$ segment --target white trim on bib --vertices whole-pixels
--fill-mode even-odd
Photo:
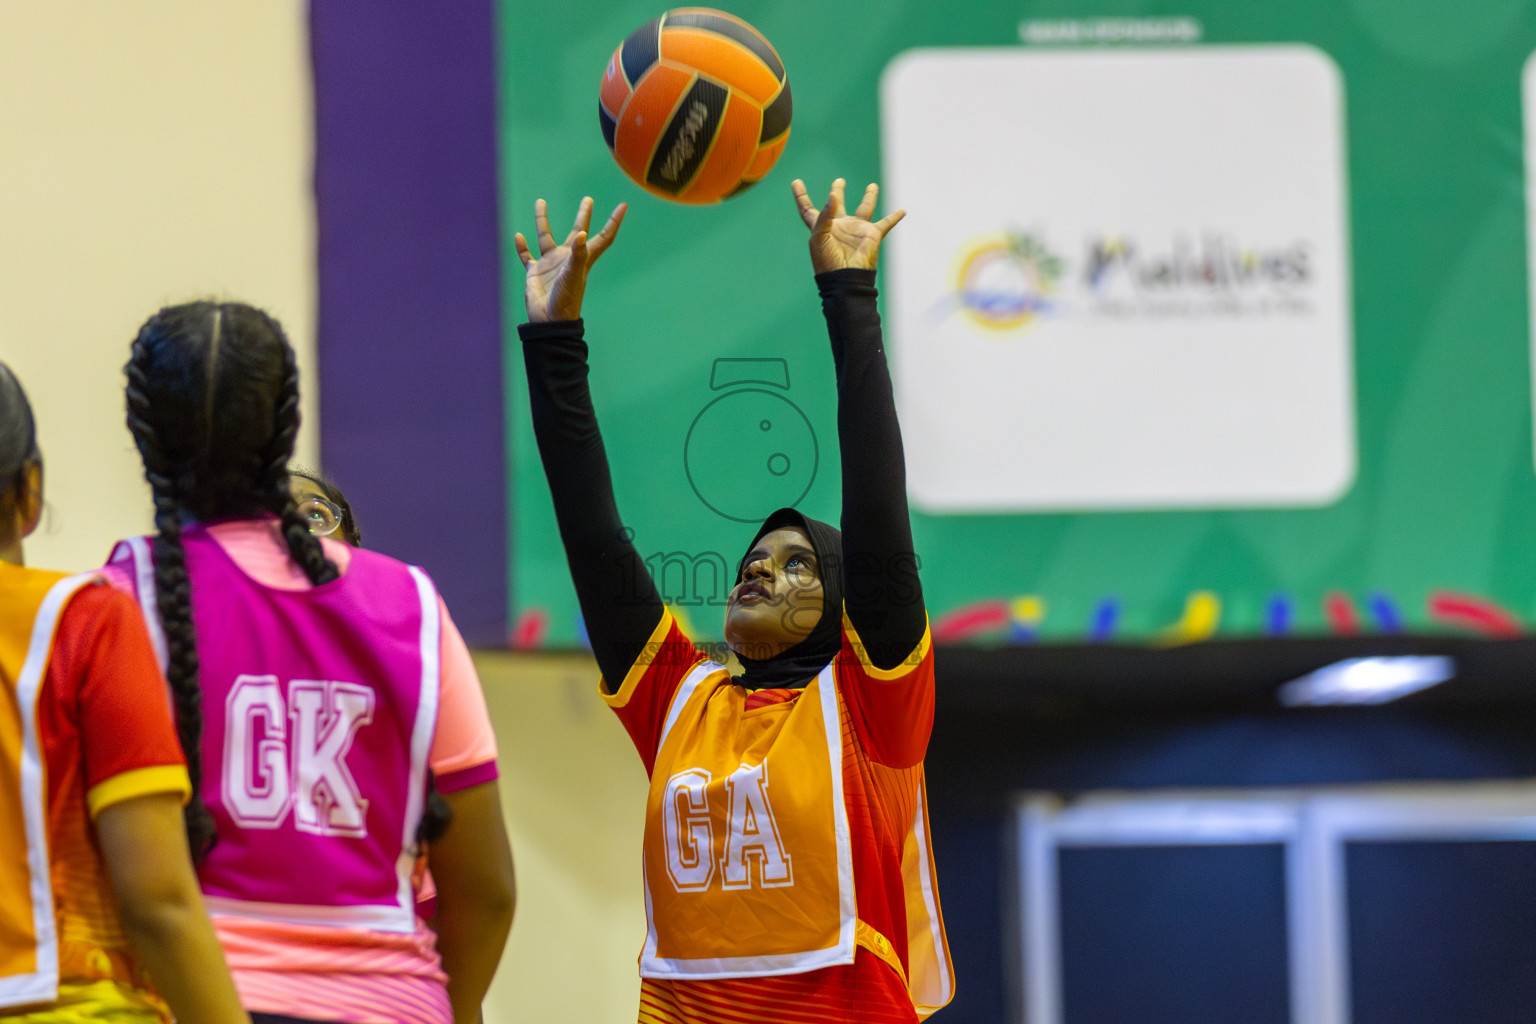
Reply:
[[[58,621],[67,603],[81,586],[100,579],[97,574],[88,573],[62,578],[49,589],[34,618],[27,654],[15,685],[22,740],[19,775],[36,955],[35,969],[31,973],[0,978],[0,1008],[56,1001],[59,981],[59,952],[47,835],[46,774],[37,721],[37,705]]]
[[[829,757],[839,891],[838,902],[840,922],[837,944],[827,948],[787,954],[717,958],[669,958],[657,956],[658,944],[649,879],[645,878],[647,937],[640,961],[641,977],[677,980],[725,979],[797,974],[853,962],[856,954],[855,936],[857,921],[850,832],[843,788],[843,752],[838,692],[833,664],[829,663],[818,676],[816,688]],[[692,700],[701,683],[724,666],[706,660],[689,673],[673,698],[658,746],[658,755],[684,706]]]

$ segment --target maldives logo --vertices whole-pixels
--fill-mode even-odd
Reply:
[[[1300,238],[1287,244],[1258,247],[1245,245],[1219,232],[1202,232],[1197,238],[1178,233],[1162,248],[1145,247],[1122,235],[1089,239],[1083,281],[1093,294],[1105,294],[1118,289],[1145,294],[1183,292],[1204,294],[1254,292],[1266,289],[1284,294],[1308,286],[1314,275],[1310,243]]]
[[[1042,233],[1010,231],[979,235],[962,244],[954,261],[947,292],[935,311],[939,320],[958,312],[969,325],[987,334],[1026,333],[1043,316],[1080,322],[1260,319],[1306,317],[1314,313],[1311,290],[1317,273],[1310,243],[1304,239],[1262,246],[1246,244],[1223,232],[1177,232],[1153,245],[1124,234],[1092,234],[1086,238],[1082,258],[1069,263],[1047,246]]]
[[[988,330],[1003,331],[1029,327],[1041,315],[1049,312],[1064,268],[1064,261],[1052,252],[1038,236],[1023,232],[993,232],[973,238],[962,247],[955,262],[952,278],[952,301],[972,324]]]

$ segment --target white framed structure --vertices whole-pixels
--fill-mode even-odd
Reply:
[[[1068,802],[1048,793],[1024,793],[1016,803],[1018,976],[1023,991],[1015,1003],[1018,1024],[1072,1024],[1065,1016],[1058,855],[1064,849],[1234,845],[1279,845],[1284,848],[1290,1014],[1291,1024],[1351,1024],[1346,844],[1361,841],[1536,841],[1536,781],[1503,783],[1411,784],[1283,790],[1195,790],[1091,793]]]

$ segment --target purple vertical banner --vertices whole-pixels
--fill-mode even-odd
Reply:
[[[318,347],[323,467],[342,487],[357,513],[367,546],[422,566],[434,577],[465,638],[475,646],[504,646],[508,640],[507,507],[497,150],[494,0],[467,0],[450,4],[381,4],[342,0],[311,0],[311,19],[316,115],[316,175],[319,287]]]

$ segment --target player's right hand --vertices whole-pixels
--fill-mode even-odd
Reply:
[[[522,233],[514,234],[515,250],[526,269],[525,301],[529,323],[580,319],[587,276],[591,267],[614,240],[627,210],[627,203],[619,203],[600,232],[589,238],[588,233],[594,203],[591,197],[584,197],[579,205],[573,227],[563,242],[557,245],[550,229],[546,203],[542,198],[535,202],[536,239],[540,252],[536,258]]]

